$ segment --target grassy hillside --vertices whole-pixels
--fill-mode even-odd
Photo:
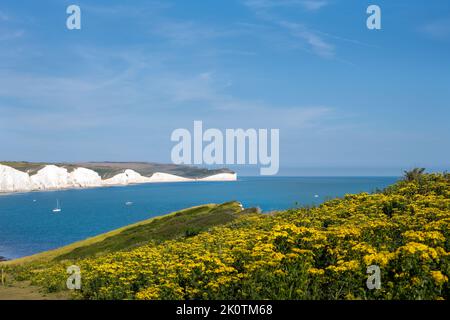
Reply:
[[[26,172],[32,175],[47,165],[52,164],[68,169],[69,172],[79,167],[83,167],[97,172],[103,179],[107,179],[123,172],[127,169],[131,169],[139,173],[144,176],[150,177],[154,172],[160,172],[172,174],[189,178],[201,178],[220,173],[233,172],[225,168],[221,169],[213,170],[184,165],[164,164],[140,162],[92,162],[70,163],[38,163],[26,162],[0,161],[0,164],[7,165],[23,172]]]
[[[236,202],[232,202],[219,205],[207,205],[191,208],[153,219],[114,232],[114,236],[106,235],[101,236],[105,239],[87,245],[79,246],[69,252],[57,256],[54,260],[77,259],[96,256],[121,250],[127,250],[144,245],[151,241],[156,242],[161,242],[167,240],[193,236],[214,226],[224,224],[233,220],[242,212],[240,204]]]
[[[59,261],[67,259],[76,259],[99,256],[108,253],[132,248],[150,242],[160,242],[166,240],[182,237],[189,237],[206,230],[211,227],[229,222],[241,215],[252,211],[252,209],[243,210],[240,203],[236,202],[230,202],[222,204],[209,204],[186,209],[162,216],[149,219],[90,238],[69,245],[64,247],[30,256],[10,261],[5,262],[4,265],[19,265],[29,263]]]
[[[293,209],[266,215],[251,213],[241,215],[232,221],[189,237],[162,238],[137,247],[79,260],[79,255],[64,261],[54,261],[37,265],[30,264],[7,270],[22,279],[26,279],[50,292],[64,290],[67,267],[76,263],[81,269],[83,287],[74,293],[74,298],[89,299],[352,299],[449,299],[450,253],[450,174],[424,174],[417,172],[381,192],[372,194],[362,193],[328,201],[318,207]],[[366,286],[368,266],[380,267],[381,289],[369,290]]]
[[[17,161],[0,161],[0,164],[3,165],[8,166],[20,171],[28,173],[31,175],[36,173],[41,169],[45,167],[46,163],[34,163]],[[76,168],[73,168],[67,167],[68,169],[72,170]]]

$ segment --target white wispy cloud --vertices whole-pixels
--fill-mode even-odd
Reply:
[[[320,9],[328,4],[328,1],[324,0],[245,0],[244,3],[249,7],[255,9],[263,9],[279,7],[293,7],[291,6],[303,7],[304,9],[312,11]]]
[[[0,41],[3,41],[10,40],[22,37],[25,33],[23,30],[1,30],[0,33]]]
[[[23,154],[11,141],[26,141],[42,148],[34,154],[45,154],[49,148],[55,150],[55,135],[64,143],[57,148],[64,157],[75,157],[83,153],[89,156],[97,154],[114,159],[125,157],[159,160],[166,155],[170,155],[170,132],[176,128],[190,126],[193,120],[204,120],[205,126],[220,128],[280,128],[287,137],[311,130],[329,127],[329,120],[334,117],[334,109],[328,106],[285,103],[278,105],[270,99],[266,100],[244,94],[234,87],[233,71],[222,67],[219,63],[207,63],[224,54],[253,55],[252,48],[238,48],[227,46],[224,42],[212,40],[245,36],[262,40],[273,45],[272,37],[290,38],[289,41],[300,39],[315,50],[314,54],[328,56],[333,53],[333,49],[320,42],[319,35],[299,26],[280,26],[278,22],[256,21],[254,25],[235,22],[226,25],[174,18],[164,13],[153,15],[151,20],[134,9],[96,7],[94,14],[104,16],[119,15],[122,10],[151,36],[157,35],[165,40],[159,49],[149,48],[148,43],[113,49],[96,45],[71,45],[51,51],[44,47],[32,42],[9,47],[23,50],[11,53],[7,59],[0,59],[0,139],[4,152]],[[173,51],[173,44],[187,46],[198,55],[204,52],[214,52],[214,58],[201,63],[189,60],[192,56],[192,52],[180,57],[178,48]],[[38,56],[37,51],[46,54],[46,72],[39,68],[25,68],[18,70],[9,66],[34,64]],[[56,70],[63,58],[72,61],[62,73]],[[78,142],[80,136],[89,137],[82,144]],[[116,145],[122,146],[118,155]]]
[[[85,47],[80,56],[84,65],[95,66],[79,74],[66,76],[44,75],[36,73],[0,70],[0,95],[4,100],[0,100],[0,110],[3,122],[0,134],[10,134],[19,130],[18,123],[29,132],[49,133],[68,132],[76,132],[80,130],[108,130],[113,127],[131,130],[148,130],[149,124],[156,128],[171,122],[174,127],[185,121],[199,119],[227,126],[301,128],[319,124],[330,116],[332,109],[322,106],[297,106],[275,105],[262,101],[237,97],[228,90],[232,84],[227,77],[214,70],[206,70],[196,73],[170,72],[163,57],[145,55],[130,49],[112,52],[94,48],[89,50]],[[110,62],[119,60],[122,67],[111,69]],[[173,117],[174,112],[184,116]]]
[[[0,11],[0,41],[3,41],[10,40],[22,37],[25,33],[22,29],[18,28],[14,23],[12,23],[14,19],[8,14],[2,11]]]
[[[213,26],[209,26],[193,21],[169,19],[158,19],[152,24],[150,24],[149,29],[151,33],[160,36],[173,43],[181,45],[190,45],[215,39],[232,36],[238,34],[238,30],[232,28],[222,29]]]
[[[302,3],[305,8],[309,10],[318,10],[327,5],[328,3],[327,1],[317,0],[304,0],[306,1],[302,1]]]
[[[301,7],[309,11],[316,11],[329,4],[328,1],[324,0],[244,0],[244,4],[249,8],[261,19],[288,31],[288,33],[298,41],[300,41],[305,44],[308,51],[322,58],[335,58],[335,47],[332,43],[328,41],[329,37],[324,36],[325,33],[317,32],[306,26],[305,24],[290,22],[280,17],[273,12],[277,7]]]
[[[170,10],[174,5],[173,3],[160,1],[150,1],[141,6],[127,5],[115,5],[87,4],[82,6],[83,10],[97,16],[102,19],[107,19],[113,17],[117,19],[128,19],[139,25],[140,32],[147,35],[159,37],[173,44],[182,46],[193,45],[211,40],[235,35],[241,32],[233,26],[228,26],[220,28],[210,23],[206,24],[199,21],[186,19],[174,18],[171,14]]]
[[[431,22],[422,26],[420,29],[421,32],[434,39],[441,40],[446,40],[450,39],[450,18],[446,18],[448,19],[441,19],[434,21]]]
[[[291,38],[291,47],[299,48],[325,59],[332,59],[347,64],[353,65],[352,63],[343,59],[337,57],[336,50],[337,52],[336,42],[343,42],[358,46],[373,47],[372,45],[356,40],[336,35],[313,28],[310,26],[298,21],[293,22],[284,18],[275,11],[276,7],[287,7],[300,6],[309,11],[315,11],[331,3],[330,1],[320,0],[283,0],[279,1],[273,0],[244,0],[244,4],[252,10],[259,19],[269,25],[280,28]]]
[[[156,14],[169,8],[173,5],[166,1],[161,1],[147,0],[144,5],[140,5],[118,4],[103,4],[81,3],[81,8],[87,12],[100,16],[107,17],[112,17],[119,16],[123,18],[132,18],[143,17],[152,18]]]
[[[325,40],[320,34],[313,31],[300,24],[283,21],[278,21],[279,25],[286,28],[290,31],[292,35],[307,42],[313,52],[321,57],[326,58],[333,58],[335,55],[335,46]]]
[[[0,21],[7,21],[9,20],[9,16],[5,13],[1,11],[0,12]]]

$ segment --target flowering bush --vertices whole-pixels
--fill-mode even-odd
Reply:
[[[74,263],[81,267],[82,289],[76,293],[76,298],[89,299],[449,299],[450,252],[449,228],[450,218],[450,178],[448,174],[430,174],[421,176],[420,180],[401,181],[379,193],[372,194],[362,193],[328,201],[318,207],[295,209],[268,215],[256,214],[245,215],[230,223],[190,237],[142,246],[133,250],[118,252],[104,256],[77,261],[66,261],[33,271],[31,276],[34,282],[51,290],[64,285],[66,277],[65,268]],[[378,265],[381,270],[381,289],[369,290],[366,285],[367,275],[366,270],[369,265]]]

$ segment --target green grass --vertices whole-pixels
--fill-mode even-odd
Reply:
[[[1,161],[0,164],[3,165],[8,166],[20,171],[25,172],[31,175],[35,174],[40,170],[46,166],[46,164],[44,163],[35,163],[25,162],[5,161]]]
[[[6,262],[0,262],[0,265],[20,265],[22,264],[58,261],[69,259],[81,259],[89,257],[95,257],[117,251],[131,249],[150,242],[159,242],[176,238],[193,236],[214,226],[224,224],[233,220],[240,215],[250,212],[254,212],[257,209],[252,209],[242,210],[239,202],[228,202],[223,204],[209,204],[186,209],[162,216],[153,218],[105,233],[61,248]]]

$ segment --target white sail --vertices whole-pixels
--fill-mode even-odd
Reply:
[[[61,208],[60,205],[59,200],[57,200],[57,204],[56,208],[52,210],[53,212],[58,213],[56,212],[61,212]]]

